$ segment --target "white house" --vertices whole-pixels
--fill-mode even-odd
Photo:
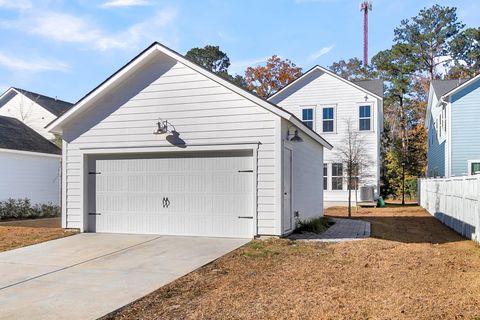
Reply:
[[[338,151],[335,149],[345,143],[348,123],[354,130],[358,130],[363,141],[371,164],[359,179],[359,186],[373,186],[375,190],[375,195],[379,195],[381,161],[380,142],[383,129],[383,84],[381,80],[350,81],[346,80],[326,69],[319,66],[315,66],[293,82],[269,98],[270,102],[274,103],[299,118],[309,127],[324,137],[334,146],[333,150],[325,150],[323,167],[324,173],[324,194],[325,206],[344,205],[348,200],[347,182],[345,178],[345,171],[339,160]]]
[[[59,204],[60,196],[60,177],[61,171],[60,167],[61,155],[61,150],[49,141],[20,121],[10,117],[0,116],[0,201],[4,201],[10,198],[17,199],[29,198],[33,204],[37,204],[48,203]]]
[[[285,235],[293,230],[296,216],[302,219],[323,215],[323,150],[332,146],[292,114],[234,85],[158,43],[154,43],[79,101],[75,106],[47,127],[49,131],[63,135],[63,203],[62,226],[92,232],[132,233],[232,237],[253,237],[259,235]]]
[[[16,118],[34,130],[45,138],[50,140],[54,138],[53,134],[48,132],[45,128],[48,124],[73,106],[71,103],[21,89],[12,87],[10,88],[0,96],[0,116],[6,116]]]

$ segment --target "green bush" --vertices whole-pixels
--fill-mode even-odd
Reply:
[[[26,198],[24,199],[11,199],[0,202],[0,220],[22,219],[33,218],[52,217],[56,217],[60,216],[60,207],[51,203],[47,203],[39,204],[32,205],[30,200]]]
[[[301,232],[305,232],[322,233],[335,223],[331,218],[325,217],[318,217],[320,218],[316,218],[305,220],[298,220],[297,223],[297,229],[294,231],[298,233]]]

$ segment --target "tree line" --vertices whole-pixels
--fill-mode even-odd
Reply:
[[[425,127],[425,117],[430,81],[434,79],[444,79],[471,78],[480,72],[480,27],[467,27],[457,17],[457,8],[437,5],[421,10],[416,16],[401,21],[399,26],[393,30],[393,46],[377,53],[366,67],[358,57],[336,61],[329,67],[333,72],[348,80],[380,79],[384,80],[384,134],[382,138],[382,148],[383,164],[381,195],[389,197],[399,197],[405,194],[409,197],[415,197],[417,177],[425,176],[427,151],[427,133]],[[228,80],[262,97],[267,98],[303,74],[302,69],[290,60],[274,55],[268,59],[264,65],[248,67],[243,75],[229,75],[230,59],[218,46],[206,46],[202,48],[193,48],[187,52],[186,57]]]

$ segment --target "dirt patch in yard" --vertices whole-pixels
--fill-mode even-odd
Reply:
[[[6,226],[0,226],[0,252],[35,244],[76,234],[78,232],[71,230],[66,230],[59,228],[20,227]]]
[[[6,226],[23,227],[56,228],[61,228],[61,218],[59,217],[54,217],[52,218],[42,218],[32,219],[18,220],[4,221],[0,221],[0,226]]]
[[[480,315],[480,248],[470,241],[464,240],[430,216],[421,208],[412,206],[378,209],[362,209],[354,216],[372,222],[372,239],[334,244],[312,243],[284,240],[253,241],[245,246],[127,306],[106,318],[111,319],[474,319]],[[326,214],[333,216],[345,216],[345,208],[326,209]]]

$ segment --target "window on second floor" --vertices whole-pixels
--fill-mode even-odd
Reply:
[[[314,109],[312,108],[303,108],[302,111],[302,121],[305,125],[311,129],[314,129]]]
[[[324,107],[323,110],[322,129],[323,132],[333,132],[334,130],[334,108],[332,107]]]
[[[363,105],[359,107],[359,130],[362,131],[367,131],[371,130],[371,106],[369,105]]]

